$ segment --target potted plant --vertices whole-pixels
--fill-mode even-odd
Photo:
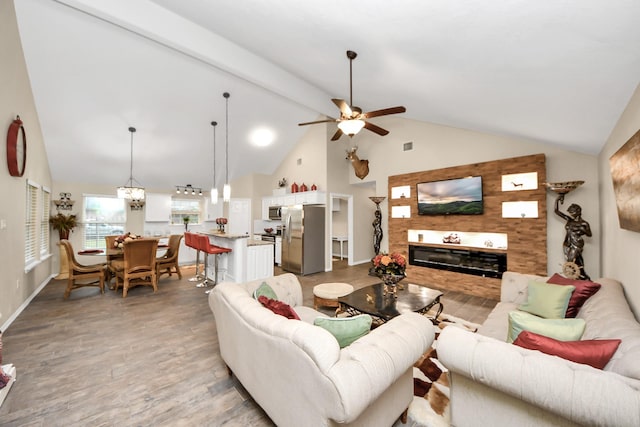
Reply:
[[[184,218],[183,216],[183,220],[185,227],[185,231],[188,231],[188,225],[190,221],[190,217],[189,216],[185,216]]]
[[[76,215],[72,214],[70,215],[66,215],[59,213],[57,215],[50,217],[49,222],[53,228],[53,229],[58,231],[60,240],[66,239],[68,240],[70,232],[77,226],[77,220]]]

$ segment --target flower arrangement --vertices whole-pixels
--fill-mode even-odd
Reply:
[[[402,254],[395,252],[390,254],[382,253],[375,256],[373,260],[374,267],[374,271],[379,275],[391,274],[405,276],[406,262],[406,258]]]
[[[114,247],[119,248],[121,249],[126,241],[129,241],[139,239],[143,237],[127,232],[127,233],[119,236],[115,239],[114,243]]]
[[[220,218],[216,218],[216,220],[215,221],[218,227],[218,231],[221,233],[224,233],[225,229],[225,225],[226,225],[228,221],[227,218],[221,217]]]

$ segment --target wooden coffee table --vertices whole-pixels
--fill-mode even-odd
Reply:
[[[434,320],[442,313],[443,305],[440,299],[443,293],[421,285],[413,284],[402,284],[403,289],[398,289],[396,298],[390,295],[383,296],[383,284],[379,283],[359,289],[346,296],[338,298],[339,310],[350,315],[356,315],[365,313],[371,315],[373,319],[373,325],[377,326],[403,313],[412,312],[424,314],[437,304],[439,306]]]

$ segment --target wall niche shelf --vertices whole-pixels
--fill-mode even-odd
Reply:
[[[538,176],[537,172],[530,172],[526,173],[521,173],[502,175],[502,183],[501,187],[503,192],[509,191],[513,191],[534,190],[538,188]]]
[[[391,199],[400,199],[407,198],[411,197],[411,186],[407,185],[403,186],[393,187],[391,189]]]

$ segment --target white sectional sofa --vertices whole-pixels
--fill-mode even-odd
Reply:
[[[586,327],[581,340],[618,339],[622,340],[613,357],[602,370],[532,350],[525,349],[506,342],[508,330],[508,313],[527,300],[528,285],[530,280],[546,281],[546,277],[506,272],[502,279],[501,300],[476,334],[453,327],[445,328],[438,338],[437,345],[439,360],[449,369],[451,378],[451,424],[457,427],[474,426],[537,426],[640,426],[640,326],[629,309],[621,284],[615,280],[603,278],[594,281],[602,285],[599,291],[589,298],[579,311],[577,317],[585,320]]]
[[[329,426],[333,425],[390,427],[409,405],[413,397],[412,366],[431,345],[434,338],[434,327],[428,319],[415,313],[400,315],[344,348],[340,348],[335,337],[326,330],[312,324],[316,317],[325,315],[302,305],[303,300],[301,287],[296,275],[288,273],[266,279],[239,284],[227,282],[217,285],[209,295],[209,304],[214,314],[222,359],[255,400],[278,426]],[[254,291],[265,281],[275,292],[278,298],[293,307],[301,320],[290,320],[267,309],[252,297]]]

